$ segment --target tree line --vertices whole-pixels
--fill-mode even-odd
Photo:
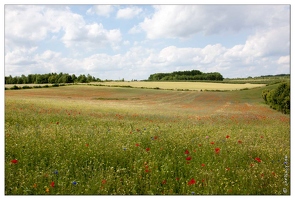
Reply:
[[[48,83],[52,84],[57,83],[87,83],[95,81],[101,81],[100,79],[90,75],[89,73],[86,77],[86,75],[82,74],[77,77],[75,74],[70,75],[67,73],[58,73],[60,74],[54,73],[49,73],[45,74],[34,74],[24,75],[12,77],[11,75],[9,76],[5,76],[5,84],[44,84]]]
[[[188,80],[216,80],[221,81],[224,79],[222,75],[219,73],[218,72],[204,73],[198,70],[192,70],[190,71],[177,71],[170,73],[159,73],[151,74],[148,79],[150,81],[169,81]]]
[[[283,82],[285,83],[281,83],[276,89],[268,90],[263,90],[262,93],[262,97],[266,103],[266,104],[270,105],[270,107],[276,110],[280,111],[285,114],[290,114],[290,83],[288,82]]]

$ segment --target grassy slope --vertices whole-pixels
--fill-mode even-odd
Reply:
[[[261,90],[275,86],[250,90],[227,92],[207,92],[173,91],[126,88],[115,88],[88,86],[68,86],[59,88],[37,89],[13,91],[5,91],[5,194],[189,194],[193,193],[198,194],[283,194],[285,169],[283,163],[286,155],[289,163],[290,151],[290,117],[269,109],[261,100]],[[11,159],[18,159],[18,164],[11,164]],[[193,178],[197,183],[188,185]],[[254,158],[260,158],[263,162],[257,162]],[[220,152],[216,154],[215,149],[220,147]],[[189,154],[185,154],[185,149],[189,150]],[[51,187],[52,180],[56,186]],[[190,162],[185,159],[191,157]]]

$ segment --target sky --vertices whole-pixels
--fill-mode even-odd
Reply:
[[[182,4],[161,5],[153,4],[101,4],[97,5],[83,4],[48,4],[44,5],[32,4],[5,4],[4,9],[4,54],[5,76],[18,76],[39,73],[39,74],[50,73],[89,74],[103,80],[107,79],[142,80],[148,79],[149,75],[155,73],[189,70],[199,70],[203,72],[220,72],[224,78],[242,78],[264,75],[289,74],[291,70],[290,61],[291,36],[290,12],[291,6],[287,4],[242,4],[238,5],[226,4],[192,4],[188,5]]]

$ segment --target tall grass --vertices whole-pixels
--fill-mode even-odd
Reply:
[[[185,109],[168,103],[164,96],[160,96],[161,92],[184,100],[184,92],[172,91],[153,91],[148,95],[156,95],[162,107],[168,107],[165,114],[160,110],[156,112],[156,106],[152,102],[141,105],[141,100],[135,101],[109,99],[103,103],[103,98],[98,101],[91,98],[79,100],[80,96],[75,100],[53,95],[66,90],[67,96],[94,88],[89,86],[69,86],[65,88],[35,89],[40,94],[46,90],[52,90],[44,96],[48,98],[27,95],[33,90],[25,90],[18,96],[15,91],[6,91],[5,108],[5,194],[9,195],[22,194],[93,194],[147,194],[171,194],[176,195],[211,194],[290,194],[290,172],[287,167],[290,161],[290,125],[289,116],[273,111],[265,106],[245,99],[241,100],[233,93],[213,93],[206,97],[209,104],[217,104],[224,112],[205,113],[197,111],[194,116]],[[134,89],[115,88],[119,97],[129,99],[131,94],[127,92],[135,93]],[[229,107],[225,107],[219,97],[223,97],[232,102]],[[198,101],[191,103],[192,108],[203,102]],[[244,102],[250,103],[255,109],[247,107]],[[103,89],[113,94],[113,88]],[[27,97],[20,102],[20,97]],[[250,90],[240,92],[250,93]],[[143,98],[139,89],[138,94]],[[72,87],[72,94],[68,93]],[[148,109],[154,107],[153,112]]]

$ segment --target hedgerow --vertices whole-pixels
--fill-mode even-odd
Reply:
[[[290,112],[290,83],[286,82],[282,83],[275,89],[269,90],[263,90],[262,93],[262,97],[264,100],[266,104],[270,105],[270,107],[276,110],[280,111],[285,114],[289,114]]]

